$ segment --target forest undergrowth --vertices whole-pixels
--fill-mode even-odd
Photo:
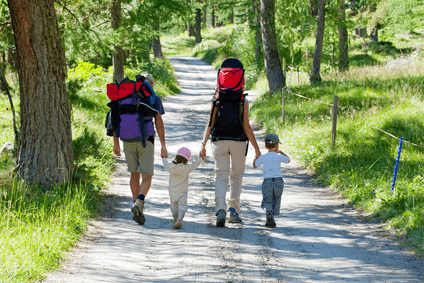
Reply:
[[[106,94],[106,84],[112,82],[112,69],[106,70],[91,63],[79,61],[76,66],[68,71],[67,87],[72,107],[72,128],[75,172],[70,183],[46,191],[39,187],[18,181],[12,170],[17,161],[14,152],[7,151],[0,155],[0,247],[0,282],[34,282],[42,279],[48,271],[59,266],[66,254],[85,232],[89,220],[97,217],[99,205],[105,188],[110,185],[110,178],[115,162],[112,151],[112,139],[106,136],[105,119],[108,109],[106,105],[109,101]],[[172,68],[168,61],[156,59],[137,68],[125,68],[125,75],[134,80],[137,74],[151,73],[155,79],[155,89],[157,94],[162,97],[168,94],[175,94],[180,92],[176,79],[172,72]],[[0,127],[2,131],[0,138],[0,144],[14,141],[11,110],[6,97],[0,93]],[[8,77],[12,87],[14,105],[17,105],[17,113],[19,116],[19,104],[18,87],[13,77]]]

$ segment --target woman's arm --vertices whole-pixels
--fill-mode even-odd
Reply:
[[[209,120],[207,124],[204,132],[203,137],[201,148],[199,155],[203,160],[206,156],[206,144],[210,136],[212,127],[213,127],[216,119],[217,111],[213,111],[215,110],[214,107],[215,107],[214,103],[212,103],[211,108]]]
[[[260,150],[258,145],[254,134],[252,129],[250,125],[249,118],[249,104],[246,100],[244,107],[243,116],[243,127],[246,135],[255,150],[255,159],[257,159],[261,154]]]

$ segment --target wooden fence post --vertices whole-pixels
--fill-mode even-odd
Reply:
[[[331,145],[332,148],[333,146],[334,148],[336,139],[337,121],[338,101],[338,96],[336,95],[334,95],[333,111],[332,128]]]
[[[282,91],[282,116],[283,124],[285,121],[285,86],[283,86]],[[283,58],[283,73],[285,79],[286,73],[286,58]]]

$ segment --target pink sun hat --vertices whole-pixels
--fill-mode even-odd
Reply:
[[[179,149],[177,153],[177,155],[183,156],[184,157],[188,160],[190,159],[191,153],[189,149],[184,147],[183,147]]]

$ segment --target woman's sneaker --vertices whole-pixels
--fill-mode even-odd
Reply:
[[[144,200],[137,199],[136,201],[131,208],[131,212],[133,213],[133,218],[138,224],[143,225],[145,222],[145,218],[143,213],[144,207]]]
[[[240,223],[242,222],[242,218],[239,215],[234,208],[231,207],[229,210],[230,214],[229,221],[229,223]]]
[[[219,227],[225,227],[226,215],[226,213],[224,209],[220,209],[216,214],[217,217],[216,222],[216,226]]]
[[[182,225],[183,221],[184,220],[180,218],[178,219],[177,219],[173,226],[174,229],[180,229]]]
[[[273,212],[269,209],[267,209],[266,212],[266,221],[265,226],[272,228],[275,228],[276,226],[276,224],[274,220],[274,216]]]

